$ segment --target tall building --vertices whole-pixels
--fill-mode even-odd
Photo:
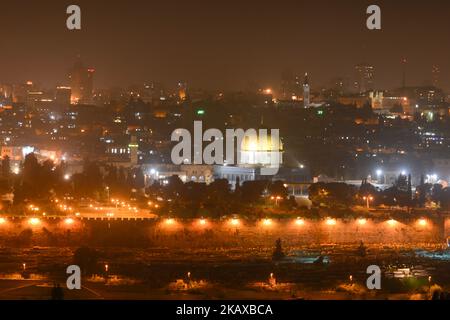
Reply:
[[[360,94],[365,93],[365,92],[374,90],[374,66],[367,64],[363,63],[355,66],[356,78],[355,84],[355,88],[357,89]]]
[[[290,70],[284,70],[281,76],[281,98],[284,100],[296,100],[302,93],[302,83],[301,76],[294,75]]]
[[[80,58],[78,58],[70,72],[69,79],[70,79],[71,95],[71,103],[92,104],[93,102],[93,79],[95,71],[93,68],[85,68]]]
[[[72,92],[70,87],[60,86],[59,85],[56,89],[55,96],[55,104],[56,102],[58,108],[63,108],[69,106],[71,102],[71,96]]]
[[[305,74],[303,86],[303,97],[304,107],[306,108],[310,106],[310,89],[308,75],[306,72]]]
[[[35,87],[32,81],[28,81],[25,83],[14,85],[13,84],[12,94],[13,102],[16,103],[26,103],[27,101],[28,92],[33,91],[35,91]]]

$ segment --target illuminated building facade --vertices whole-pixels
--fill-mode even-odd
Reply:
[[[267,137],[255,137],[245,136],[242,142],[241,149],[240,166],[263,167],[268,168],[281,166],[283,162],[282,156],[283,154],[283,146],[280,138],[276,138],[267,133]]]
[[[357,89],[360,94],[364,93],[368,91],[374,90],[374,73],[375,69],[374,66],[367,64],[360,64],[355,66],[356,78],[355,84],[355,88]]]
[[[80,59],[77,59],[69,75],[71,91],[71,102],[74,104],[92,104],[93,100],[93,81],[95,70],[92,68],[85,68],[83,64]]]

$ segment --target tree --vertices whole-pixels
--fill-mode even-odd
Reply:
[[[322,206],[336,208],[342,207],[347,208],[355,203],[356,199],[356,191],[355,187],[344,183],[317,183],[311,185],[309,189],[309,198],[315,207]]]
[[[145,186],[145,177],[141,168],[135,168],[133,174],[133,188],[140,190],[144,188]]]
[[[439,201],[440,205],[443,210],[450,210],[450,188],[448,187],[447,187],[440,192]]]
[[[206,200],[204,205],[205,209],[209,210],[211,216],[219,218],[218,217],[229,214],[232,209],[231,205],[232,203],[231,195],[229,187],[229,182],[225,179],[217,179],[207,187],[205,196]]]
[[[424,175],[421,175],[420,183],[416,188],[415,202],[417,206],[422,208],[426,205],[427,197],[430,193],[431,189],[431,184],[425,184],[425,182]]]
[[[268,190],[271,196],[279,196],[285,198],[287,195],[287,190],[285,186],[284,188],[284,183],[281,181],[275,181],[270,184]]]
[[[285,256],[284,252],[283,252],[281,239],[277,239],[275,245],[275,249],[272,256],[272,259],[276,261],[282,260]]]
[[[25,158],[23,165],[22,177],[21,182],[18,187],[16,200],[21,201],[27,199],[35,199],[40,197],[44,195],[48,190],[48,184],[42,182],[42,168],[37,159],[34,153],[29,153]],[[43,183],[43,185],[40,184]]]
[[[241,201],[245,203],[253,204],[257,203],[261,201],[261,197],[266,187],[267,183],[267,181],[244,181],[240,190],[241,194]]]
[[[371,196],[375,197],[378,193],[378,189],[374,186],[366,181],[368,180],[366,179],[364,179],[359,189],[359,196],[362,197],[367,196]]]

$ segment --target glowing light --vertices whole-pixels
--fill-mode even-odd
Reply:
[[[235,218],[230,220],[230,224],[234,226],[238,226],[240,223],[241,222],[237,219]]]
[[[337,224],[335,223],[337,223],[335,219],[329,218],[326,220],[326,224],[330,226],[333,226]]]
[[[204,226],[205,224],[206,226],[207,221],[204,219],[200,219],[199,222],[199,224]]]
[[[104,265],[105,271],[106,272],[108,272],[109,268],[109,266],[110,265],[106,264]]]
[[[305,223],[303,219],[299,218],[297,218],[295,222],[296,225],[301,226],[305,224],[303,223]]]
[[[65,181],[70,180],[71,176],[69,174],[65,174],[64,176],[64,180],[67,180]]]
[[[249,143],[248,148],[249,151],[257,151],[258,149],[258,144],[255,142],[253,141]]]
[[[41,221],[37,218],[30,218],[29,220],[29,224],[33,225],[34,226],[39,224],[40,222]]]
[[[422,226],[426,226],[428,223],[426,219],[419,219],[418,222],[419,225]]]
[[[168,225],[173,225],[175,222],[175,220],[171,218],[169,218],[165,220],[165,224]]]
[[[367,222],[367,220],[363,218],[362,218],[358,220],[358,223],[361,225],[365,225]]]
[[[6,222],[6,219],[4,218],[0,218],[0,225],[3,224],[7,223]]]
[[[353,280],[353,276],[351,274],[349,277],[350,282],[354,281]]]
[[[74,219],[70,218],[66,218],[65,221],[66,224],[69,225],[73,224],[74,223]]]
[[[263,221],[263,225],[268,226],[270,226],[272,224],[272,220],[270,219],[264,219]]]
[[[395,226],[397,223],[397,221],[393,219],[391,219],[387,221],[388,225],[393,226]]]

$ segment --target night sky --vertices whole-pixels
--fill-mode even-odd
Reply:
[[[32,79],[48,87],[65,83],[66,75],[77,54],[81,54],[85,64],[96,68],[96,87],[121,86],[155,80],[171,85],[180,80],[186,80],[194,87],[229,89],[245,88],[249,82],[255,81],[262,86],[279,86],[282,71],[288,67],[296,73],[309,72],[313,87],[328,84],[332,78],[339,76],[352,76],[354,64],[366,61],[376,66],[376,86],[382,88],[402,85],[401,60],[403,56],[408,58],[407,85],[419,85],[430,83],[432,65],[439,65],[441,72],[441,86],[450,90],[450,0],[408,1],[404,0],[374,1],[357,0],[265,1],[242,0],[142,1],[135,0],[119,1],[45,1],[5,0],[1,2],[0,34],[1,43],[0,58],[0,83],[10,83]],[[82,31],[70,31],[66,29],[66,6],[77,3],[82,8]],[[366,7],[371,4],[379,4],[382,10],[382,31],[370,31],[366,29]]]

